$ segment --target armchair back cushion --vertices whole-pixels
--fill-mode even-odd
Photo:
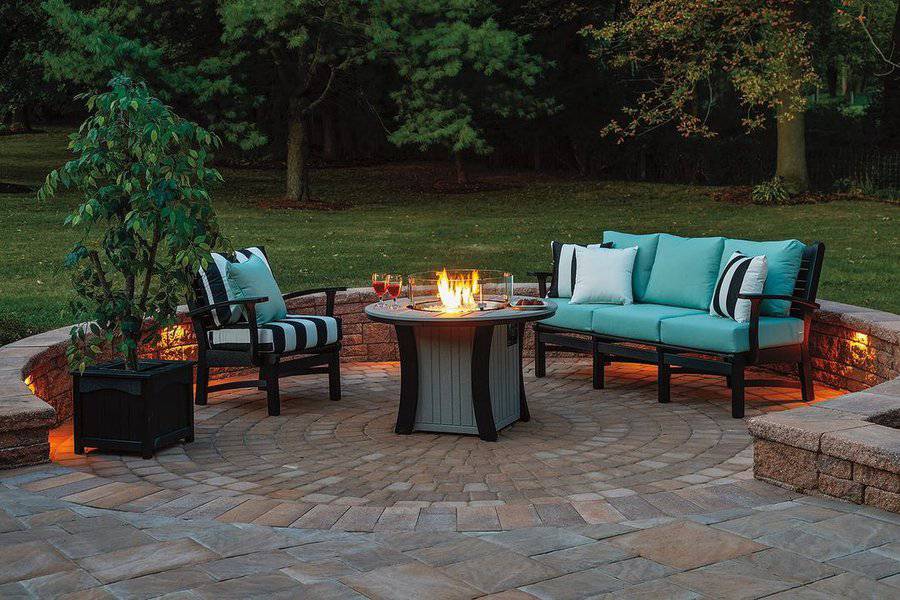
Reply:
[[[284,319],[287,314],[287,309],[280,290],[266,262],[258,256],[254,255],[241,262],[228,264],[228,282],[237,298],[268,297],[268,301],[256,304],[256,320],[258,325]]]
[[[650,303],[669,305],[708,311],[719,271],[725,239],[721,237],[697,238],[686,238],[660,233],[649,281],[642,301]]]
[[[229,284],[227,278],[228,266],[231,262],[228,257],[220,253],[212,252],[206,269],[199,269],[194,285],[194,300],[198,308],[207,306],[221,302],[236,300],[238,296]],[[242,308],[238,305],[217,308],[211,312],[211,317],[214,325],[219,327],[238,322],[242,317]]]
[[[726,239],[724,243],[724,250],[720,263],[720,271],[724,269],[729,258],[735,251],[740,252],[747,256],[756,256],[765,255],[767,260],[768,268],[763,294],[781,295],[793,295],[805,245],[796,239],[780,241],[772,241],[762,242],[733,239]],[[760,311],[762,315],[783,317],[788,316],[791,302],[780,300],[764,300],[761,304]]]
[[[632,274],[633,296],[634,302],[643,302],[655,257],[660,234],[632,234],[613,231],[605,231],[603,237],[604,243],[612,243],[612,248],[621,248],[638,247]]]

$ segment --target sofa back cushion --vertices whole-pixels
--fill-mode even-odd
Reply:
[[[740,252],[747,256],[756,256],[765,255],[768,263],[768,273],[763,290],[763,294],[782,295],[793,295],[794,288],[799,271],[805,245],[796,239],[780,241],[772,241],[762,242],[734,239],[726,239],[724,243],[724,250],[720,262],[720,272],[725,266],[730,256],[735,252]],[[790,309],[790,301],[766,300],[761,303],[761,314],[768,316],[788,316]]]
[[[614,248],[621,248],[638,247],[632,274],[633,290],[633,298],[635,302],[643,302],[655,257],[660,234],[632,234],[613,231],[605,231],[603,238],[604,243],[612,243]]]
[[[708,310],[719,272],[725,239],[721,237],[697,238],[686,238],[665,234],[660,234],[655,258],[643,302]]]

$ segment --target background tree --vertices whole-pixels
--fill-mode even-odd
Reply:
[[[30,131],[35,112],[54,107],[64,110],[68,101],[64,83],[46,81],[41,57],[51,33],[39,0],[10,0],[0,4],[0,21],[3,25],[3,31],[0,37],[0,119],[8,123],[12,131]]]
[[[374,47],[389,58],[397,67],[403,86],[391,94],[397,105],[399,126],[389,137],[397,145],[413,145],[423,150],[433,146],[445,147],[454,157],[458,184],[467,180],[461,154],[468,151],[483,155],[493,151],[485,131],[485,121],[490,119],[533,118],[552,104],[552,100],[539,100],[532,93],[543,66],[541,59],[526,50],[527,37],[501,27],[494,18],[498,8],[491,3],[479,0],[386,0],[374,4],[375,15],[370,29]]]
[[[50,173],[38,194],[39,200],[53,197],[60,188],[76,188],[81,194],[80,202],[65,222],[80,231],[81,237],[67,257],[66,264],[73,269],[73,282],[76,293],[71,308],[77,320],[88,325],[95,338],[88,338],[84,326],[73,326],[69,360],[81,368],[103,353],[102,340],[114,345],[129,369],[137,369],[140,342],[157,340],[161,327],[174,323],[188,283],[201,265],[205,267],[211,247],[218,239],[218,227],[210,201],[209,187],[223,178],[211,165],[211,152],[220,145],[217,137],[192,122],[182,119],[160,100],[152,96],[144,84],[119,75],[109,82],[109,91],[86,98],[91,115],[71,138],[69,147],[77,157]]]
[[[768,110],[775,113],[778,140],[776,174],[783,178],[792,191],[806,190],[809,181],[806,163],[804,114],[806,106],[805,88],[815,81],[807,40],[809,26],[798,17],[798,3],[781,0],[724,0],[714,3],[703,0],[633,0],[622,20],[585,32],[603,44],[599,56],[609,59],[614,67],[641,71],[646,79],[646,88],[624,112],[628,121],[623,125],[614,119],[604,132],[623,138],[637,135],[644,130],[672,124],[684,135],[714,136],[707,120],[714,105],[714,83],[722,77],[734,88],[746,112],[743,122],[748,131],[763,126]]]

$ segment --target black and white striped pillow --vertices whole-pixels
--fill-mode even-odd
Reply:
[[[258,256],[269,266],[265,252],[262,247],[251,247],[236,251],[233,259],[221,253],[211,253],[211,261],[207,268],[199,270],[197,286],[198,292],[198,307],[206,306],[217,303],[233,300],[237,297],[228,284],[227,275],[228,262],[244,262],[254,255]],[[212,313],[212,318],[215,325],[219,327],[240,322],[243,318],[241,305],[233,305],[216,309]]]
[[[729,318],[741,323],[750,321],[750,314],[751,304],[749,300],[740,299],[736,296],[741,293],[757,294],[762,293],[767,275],[767,260],[765,256],[748,257],[740,252],[734,252],[728,261],[719,277],[712,299],[710,307],[710,315]]]
[[[575,253],[575,246],[588,247],[584,244],[566,244],[554,241],[550,243],[553,256],[553,272],[551,285],[546,297],[554,297],[571,298],[575,285],[577,270],[577,264]],[[594,247],[613,248],[613,242],[608,242],[601,244],[590,244]]]

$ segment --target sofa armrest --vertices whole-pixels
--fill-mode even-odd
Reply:
[[[811,302],[805,299],[799,297],[786,295],[760,294],[739,293],[737,298],[750,300],[752,304],[758,304],[765,300],[779,300],[788,301],[801,307],[808,310],[815,310],[820,308],[819,304],[815,302]]]
[[[552,272],[538,271],[527,272],[528,276],[536,277],[539,289],[539,294],[541,298],[545,298],[547,295],[547,279],[552,278],[553,274]]]

